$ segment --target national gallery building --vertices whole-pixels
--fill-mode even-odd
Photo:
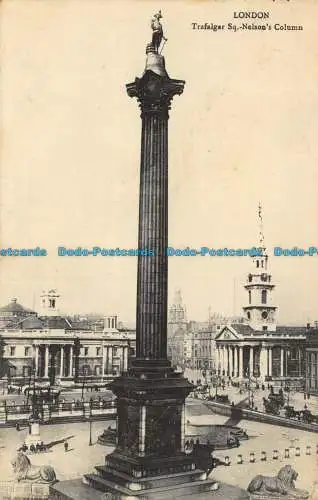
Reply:
[[[134,330],[124,329],[117,326],[117,315],[104,317],[103,321],[91,322],[60,315],[57,307],[59,296],[55,290],[50,290],[41,296],[42,304],[41,315],[24,307],[15,299],[0,309],[0,377],[10,385],[28,385],[31,375],[38,381],[48,382],[52,385],[75,382],[81,380],[100,382],[126,371],[128,367],[129,358],[135,354],[136,335]]]

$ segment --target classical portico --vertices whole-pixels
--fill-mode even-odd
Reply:
[[[264,381],[269,380],[288,378],[302,378],[304,375],[304,345],[306,337],[306,327],[277,326],[275,332],[254,331],[249,324],[238,323],[224,327],[215,338],[216,348],[215,366],[217,373],[221,376],[242,379],[247,378],[251,376],[259,378]]]
[[[51,383],[55,383],[57,379],[65,379],[74,377],[75,363],[75,356],[73,340],[72,343],[59,344],[39,342],[33,345],[33,353],[35,376],[37,378],[46,378],[50,379]],[[103,342],[101,348],[99,342],[96,346],[82,347],[79,356],[81,363],[80,375],[95,375],[104,376],[116,374],[127,371],[128,367],[129,346],[121,344],[116,345],[108,340]],[[90,366],[93,359],[95,365],[96,357],[101,359],[99,367],[98,373],[91,373]]]

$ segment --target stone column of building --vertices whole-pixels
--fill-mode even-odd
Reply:
[[[269,347],[268,350],[268,375],[271,376],[272,376],[272,347]]]
[[[302,359],[301,350],[302,349],[298,348],[298,374],[300,378],[302,375],[303,368],[302,363]]]
[[[69,354],[69,372],[68,376],[71,377],[73,376],[73,347],[71,344],[69,348],[70,349]]]
[[[123,349],[123,371],[127,371],[128,367],[128,346],[125,346]]]
[[[229,352],[228,350],[229,360],[229,374],[228,372],[229,377],[232,377],[233,375],[233,350],[232,346],[229,346]]]
[[[280,360],[280,376],[283,377],[284,377],[284,348],[282,347],[281,346],[281,350],[280,355],[281,353]]]
[[[243,346],[240,346],[239,349],[239,377],[242,378],[243,378],[244,375],[243,370]]]
[[[268,355],[266,347],[262,347],[260,353],[260,377],[264,380],[265,378],[268,374]]]
[[[103,343],[102,350],[102,376],[104,377],[107,372],[107,364],[108,350],[107,345],[106,347]]]
[[[60,349],[60,377],[62,378],[64,375],[64,346],[62,345]]]
[[[113,372],[112,365],[113,361],[112,360],[113,348],[112,346],[108,346],[108,353],[107,368],[107,372],[111,374]]]
[[[47,378],[48,376],[49,360],[49,346],[47,345],[45,345],[45,360],[44,377]]]
[[[38,374],[39,362],[39,345],[35,345],[35,377],[38,377],[39,373]]]
[[[238,348],[236,345],[234,348],[234,377],[238,377],[239,376],[238,365]]]
[[[217,354],[216,359],[216,373],[219,374],[221,373],[221,359],[220,350],[219,346],[217,346],[216,351]]]
[[[226,356],[225,349],[226,349],[225,345],[222,345],[222,375],[226,375]]]
[[[251,345],[249,348],[249,370],[250,376],[253,376],[254,370],[254,349]]]

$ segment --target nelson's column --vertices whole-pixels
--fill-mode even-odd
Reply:
[[[152,42],[146,46],[146,67],[142,76],[126,86],[128,95],[137,99],[140,107],[142,124],[141,147],[138,248],[144,250],[151,250],[153,255],[139,255],[138,260],[136,327],[137,340],[136,357],[127,373],[114,380],[111,389],[117,397],[117,444],[115,450],[105,458],[105,464],[95,467],[97,473],[85,475],[85,483],[91,487],[89,498],[152,499],[171,498],[213,490],[217,487],[216,482],[207,478],[207,472],[198,467],[194,454],[185,454],[184,447],[185,418],[184,414],[185,400],[193,386],[179,373],[175,372],[167,358],[167,297],[168,259],[165,253],[168,243],[168,118],[173,96],[182,94],[185,84],[183,80],[171,79],[166,71],[164,58],[160,52],[160,47],[165,41],[160,21],[161,15],[160,11],[152,20]],[[71,498],[70,494],[63,496],[62,490],[69,490],[65,481],[65,489],[60,482],[52,488],[52,498]],[[104,497],[96,496],[98,492],[103,492]]]

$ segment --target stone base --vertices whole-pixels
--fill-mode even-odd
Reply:
[[[25,482],[20,482],[12,481],[7,483],[1,482],[0,485],[0,498],[3,500],[48,500],[50,495],[50,485],[46,484]]]
[[[195,484],[195,488],[190,488],[190,483],[188,488],[182,487],[172,489],[162,488],[161,492],[153,492],[153,496],[150,491],[136,492],[130,492],[126,495],[121,493],[116,490],[112,489],[103,492],[95,489],[83,483],[81,479],[64,481],[58,483],[50,488],[50,500],[135,500],[160,499],[171,500],[183,496],[195,495],[194,499],[203,500],[249,500],[249,494],[243,489],[223,483],[218,483],[218,490],[213,490],[214,481],[207,480],[211,485],[210,489],[203,489],[200,484]]]

